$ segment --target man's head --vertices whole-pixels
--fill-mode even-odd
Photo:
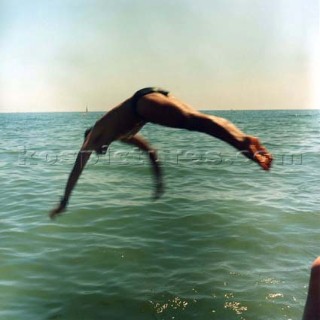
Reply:
[[[106,154],[108,147],[108,145],[102,145],[102,146],[96,149],[95,148],[96,153],[100,155],[102,154]],[[91,127],[87,129],[86,130],[84,134],[84,140],[86,140],[89,134],[92,130],[92,127]]]
[[[87,129],[86,130],[84,134],[84,138],[86,141],[87,137],[92,130],[92,127],[91,127]]]

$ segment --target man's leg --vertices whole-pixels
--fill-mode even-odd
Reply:
[[[262,145],[261,147],[259,140],[256,138],[245,134],[229,121],[224,118],[206,115],[196,110],[171,96],[167,97],[157,93],[145,96],[139,100],[137,111],[146,121],[169,127],[185,129],[205,133],[228,143],[240,151],[246,156],[260,165],[263,169],[267,170],[271,167],[272,157]]]

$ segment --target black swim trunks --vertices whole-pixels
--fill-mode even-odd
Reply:
[[[140,114],[137,111],[137,103],[140,98],[148,94],[155,93],[160,93],[168,97],[169,91],[163,89],[158,87],[146,87],[148,88],[144,88],[136,92],[131,99],[131,103],[134,113],[141,118],[142,118]]]

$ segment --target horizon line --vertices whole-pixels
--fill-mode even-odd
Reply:
[[[320,105],[319,107],[313,108],[310,107],[306,108],[261,108],[257,109],[253,108],[243,109],[225,108],[217,109],[199,109],[198,111],[204,112],[211,111],[264,111],[300,111],[304,110],[309,111],[316,110],[320,110]],[[38,113],[81,113],[85,114],[90,113],[102,113],[100,112],[106,113],[112,109],[108,110],[104,110],[86,111],[88,112],[82,111],[51,111],[0,111],[0,114],[13,114],[20,113],[18,114]]]

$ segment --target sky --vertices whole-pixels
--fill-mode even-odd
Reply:
[[[136,90],[148,86],[160,86],[169,90],[177,97],[201,110],[230,109],[289,109],[320,108],[320,101],[317,86],[319,82],[319,0],[117,0],[0,0],[0,112],[27,112],[84,111],[87,105],[90,111],[106,111],[132,95]]]

